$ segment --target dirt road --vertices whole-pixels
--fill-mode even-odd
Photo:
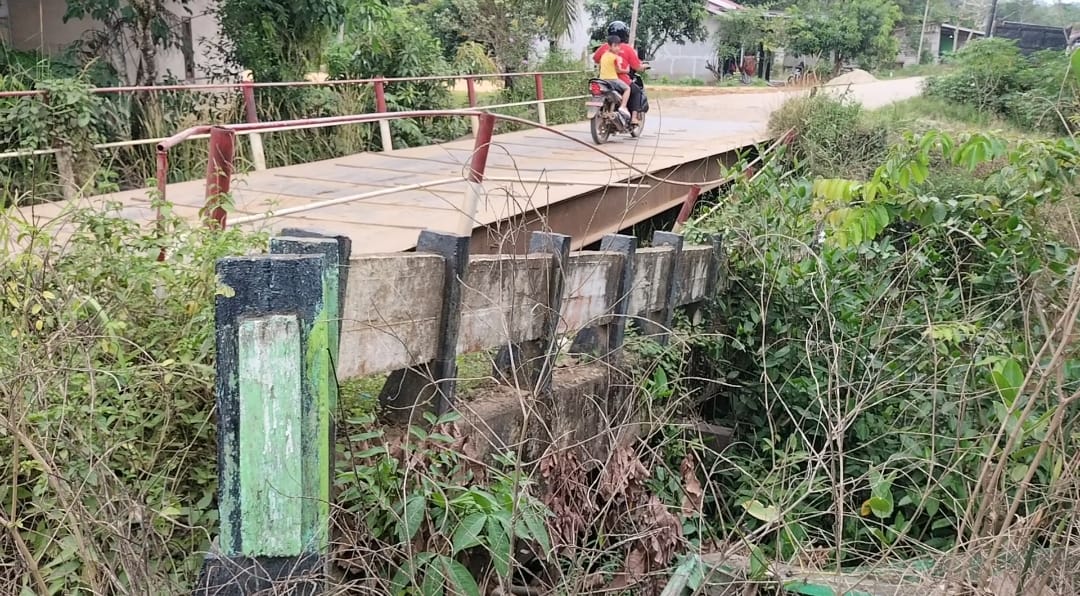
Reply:
[[[650,118],[666,116],[708,118],[711,113],[719,119],[766,124],[772,112],[777,109],[789,98],[809,95],[810,89],[789,90],[763,89],[757,93],[748,91],[730,94],[697,94],[683,97],[667,98],[651,101]],[[854,85],[824,86],[824,91],[834,96],[848,95],[870,109],[882,107],[891,103],[920,95],[924,79],[920,77],[879,81]]]

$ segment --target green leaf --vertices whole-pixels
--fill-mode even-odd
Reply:
[[[467,516],[462,520],[454,532],[452,539],[452,553],[456,554],[466,549],[481,545],[480,534],[483,530],[488,517],[487,514],[478,512]]]
[[[992,376],[994,383],[1007,407],[1011,408],[1019,394],[1019,390],[1023,382],[1025,375],[1018,362],[1014,359],[1008,359],[996,365],[992,372]]]
[[[762,550],[756,545],[751,545],[750,560],[750,579],[759,580],[764,578],[768,570],[768,562]]]
[[[552,551],[551,543],[545,522],[539,512],[532,510],[526,510],[523,515],[524,521],[529,531],[530,537],[541,547],[541,552],[546,554]]]
[[[445,580],[442,570],[436,565],[428,565],[426,569],[421,587],[421,592],[423,596],[442,596],[445,589]]]
[[[1010,469],[1009,476],[1013,483],[1021,483],[1028,471],[1028,466],[1024,464],[1014,464]]]
[[[492,560],[493,565],[499,577],[504,578],[509,577],[511,571],[512,553],[507,527],[501,520],[494,516],[488,516],[486,523],[486,537]]]
[[[891,516],[894,508],[892,501],[878,496],[873,496],[866,503],[869,507],[872,513],[877,517],[881,519],[885,519]]]
[[[457,590],[460,596],[481,596],[480,590],[476,581],[468,570],[460,563],[447,557],[442,557],[441,560],[446,570],[446,575]]]
[[[774,506],[766,506],[756,500],[751,500],[742,503],[742,507],[746,510],[749,515],[761,521],[768,523],[773,523],[779,520],[780,515],[778,509]]]
[[[415,571],[415,567],[412,561],[406,561],[397,571],[391,580],[390,588],[392,594],[401,594],[410,584]]]
[[[872,207],[872,213],[878,225],[879,230],[883,230],[888,226],[890,222],[888,210],[884,205],[879,204]]]
[[[402,515],[402,521],[401,530],[403,531],[402,538],[405,542],[410,541],[414,538],[420,527],[426,515],[426,507],[427,501],[423,495],[415,495],[407,500]]]

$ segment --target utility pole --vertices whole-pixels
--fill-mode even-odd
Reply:
[[[634,0],[632,7],[631,21],[630,26],[629,39],[628,41],[631,47],[635,46],[640,0]]]
[[[996,17],[996,9],[997,11],[998,0],[992,0],[987,18],[984,34],[988,38],[993,37],[993,30]]]
[[[916,60],[916,64],[918,65],[922,64],[922,55],[926,33],[927,22],[929,13],[931,0],[927,0],[925,6],[918,46]]]

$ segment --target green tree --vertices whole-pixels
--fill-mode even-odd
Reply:
[[[707,13],[703,3],[695,0],[648,0],[640,3],[635,45],[640,57],[645,60],[652,59],[660,48],[667,43],[683,44],[687,42],[703,41],[708,37],[703,23]],[[594,41],[604,41],[606,37],[606,26],[610,21],[621,20],[630,24],[633,0],[587,0],[585,8],[591,19],[592,25],[591,36]]]
[[[1061,2],[1038,2],[1034,0],[1011,0],[998,3],[998,19],[1053,26],[1066,27],[1073,23],[1080,21],[1080,5]]]
[[[409,7],[396,6],[384,11],[357,13],[350,9],[343,39],[332,43],[324,56],[331,77],[337,79],[356,79],[377,77],[400,78],[446,75],[451,74],[451,69],[443,55],[439,41],[435,38],[424,20]],[[428,81],[392,82],[386,85],[386,98],[390,111],[434,110],[447,109],[452,106],[452,95],[445,81]],[[461,124],[451,119],[393,120],[391,126],[396,146],[413,146],[429,143],[436,139],[452,138],[462,132],[454,127]],[[374,110],[374,96],[369,92],[363,96],[363,110]]]
[[[223,40],[222,49],[231,64],[239,69],[250,69],[258,81],[277,81],[298,79],[311,67],[315,67],[332,34],[343,23],[347,7],[352,6],[343,0],[221,0],[218,5],[219,31]],[[359,3],[383,4],[377,0],[363,0]]]
[[[164,0],[132,0],[122,3],[117,0],[68,0],[64,20],[90,18],[103,24],[102,30],[94,32],[89,44],[117,66],[125,66],[129,57],[136,58],[134,85],[153,85],[158,77],[157,51],[177,44],[180,17],[168,9]],[[176,4],[190,14],[189,0],[177,0]],[[132,57],[126,47],[133,41],[137,54]]]
[[[893,33],[902,15],[896,4],[889,0],[849,0],[844,2],[816,2],[802,6],[797,6],[789,10],[785,29],[786,47],[797,55],[833,56],[834,64],[834,73],[838,73],[844,62],[850,60],[857,60],[871,64],[894,59],[898,50],[898,43]]]
[[[426,22],[431,32],[440,43],[445,58],[450,59],[456,55],[459,46],[470,40],[463,30],[465,18],[455,0],[428,0],[414,6],[415,13]]]
[[[542,0],[448,0],[453,7],[441,13],[446,17],[460,20],[446,24],[449,31],[456,30],[463,34],[463,39],[459,39],[454,50],[464,41],[471,40],[480,44],[489,50],[501,72],[518,72],[528,63],[534,42],[544,39],[552,39],[556,37],[546,16],[547,7]]]
[[[760,9],[748,9],[725,13],[718,20],[718,28],[713,38],[717,55],[722,59],[728,57],[738,57],[741,51],[752,53],[757,51],[758,46],[762,44],[770,45],[774,34],[775,21],[765,17],[764,11]]]

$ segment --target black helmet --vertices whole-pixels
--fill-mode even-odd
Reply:
[[[619,21],[612,21],[607,28],[607,34],[609,37],[617,35],[622,43],[629,43],[629,28],[626,23]]]

